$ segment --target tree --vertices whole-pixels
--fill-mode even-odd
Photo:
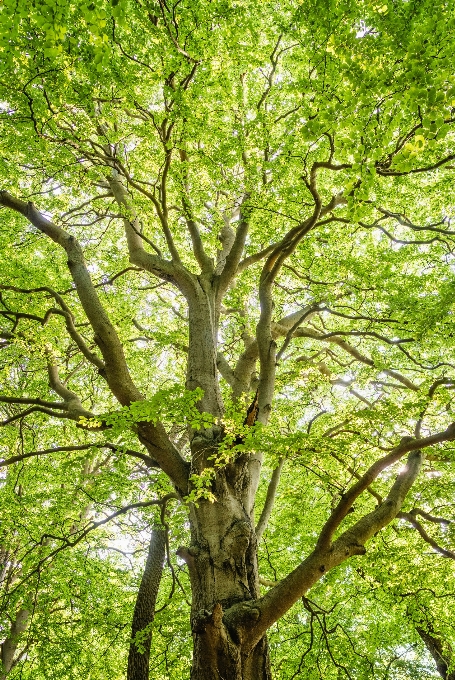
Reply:
[[[43,600],[68,613],[73,579],[66,595],[52,594],[52,580],[68,551],[74,551],[74,572],[116,569],[106,556],[108,524],[142,509],[142,521],[155,527],[151,541],[164,545],[175,586],[185,563],[191,586],[192,680],[219,678],[262,680],[271,677],[267,633],[300,601],[311,625],[311,641],[296,672],[310,678],[350,672],[333,650],[346,644],[326,623],[335,610],[311,599],[313,593],[339,592],[339,574],[379,584],[395,603],[415,594],[398,614],[432,654],[442,677],[452,677],[449,632],[435,625],[439,595],[419,601],[421,589],[437,590],[454,554],[450,544],[453,420],[453,229],[452,174],[455,89],[452,71],[454,9],[439,2],[235,2],[38,2],[5,1],[0,10],[2,56],[0,153],[3,266],[1,292],[5,500],[14,510],[2,536],[6,580],[4,676],[22,662],[42,634],[23,636]],[[153,617],[163,558],[151,551],[136,605],[128,677],[146,678]],[[416,582],[413,588],[403,587],[398,551],[405,551]],[[287,550],[276,575],[270,554],[258,564],[258,547]],[[322,632],[315,670],[306,665],[316,623]],[[119,569],[106,586],[109,600],[124,587]],[[83,558],[85,541],[97,532],[98,553]],[[180,570],[171,562],[177,540]],[[435,572],[427,576],[425,550]],[[147,615],[140,594],[149,593]]]

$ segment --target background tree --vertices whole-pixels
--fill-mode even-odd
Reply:
[[[453,673],[447,610],[451,594],[453,483],[453,272],[452,187],[455,90],[452,72],[454,10],[436,2],[285,2],[174,2],[27,3],[5,1],[0,10],[2,64],[0,153],[3,267],[1,293],[3,469],[3,673],[50,677],[51,654],[57,654],[60,677],[120,677],[131,624],[135,550],[159,535],[168,566],[158,606],[165,618],[154,612],[163,554],[149,556],[136,602],[129,676],[146,676],[153,618],[160,675],[180,677],[188,671],[185,624],[175,602],[186,600],[193,644],[192,678],[270,679],[268,630],[278,677],[416,677],[434,677],[434,664],[444,678]],[[78,631],[53,637],[52,652],[41,653],[46,622]],[[98,597],[99,622],[90,617],[90,601]],[[119,535],[131,535],[131,544],[118,547]]]

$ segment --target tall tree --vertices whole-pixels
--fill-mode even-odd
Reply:
[[[87,456],[82,472],[69,465],[72,497],[47,494],[56,513],[32,547],[19,543],[5,565],[15,570],[3,656],[5,675],[27,652],[19,643],[39,594],[39,575],[64,549],[78,546],[89,534],[133,510],[160,507],[165,533],[185,538],[177,557],[186,564],[191,585],[192,679],[266,680],[271,677],[267,632],[301,599],[312,621],[320,615],[305,594],[341,564],[368,565],[367,544],[394,522],[413,550],[432,549],[450,559],[451,468],[453,361],[453,211],[452,188],[455,91],[452,71],[454,8],[434,0],[399,2],[210,2],[79,2],[5,0],[1,7],[0,152],[3,266],[0,303],[3,369],[0,401],[4,407],[6,488],[24,503],[32,503],[33,465],[42,456]],[[273,541],[291,552],[280,575],[267,573],[273,560],[258,568],[258,548],[273,517]],[[412,624],[434,656],[435,631],[411,616]],[[166,518],[166,502],[179,503],[174,522]],[[423,527],[437,514],[441,536]],[[23,573],[31,550],[38,565]],[[288,485],[279,487],[282,469]]]

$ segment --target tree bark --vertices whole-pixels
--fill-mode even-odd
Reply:
[[[417,626],[416,630],[420,636],[435,662],[436,666],[438,672],[444,680],[455,680],[455,669],[453,665],[452,653],[450,647],[444,649],[442,640],[432,629],[428,624],[425,628]]]
[[[264,635],[252,649],[246,647],[234,626],[227,626],[223,619],[223,614],[234,605],[245,605],[259,597],[259,581],[257,561],[257,541],[252,519],[245,505],[246,491],[250,483],[248,476],[248,460],[246,456],[238,459],[218,472],[212,488],[217,500],[213,503],[203,500],[191,509],[191,521],[192,535],[190,548],[181,548],[178,553],[188,564],[193,596],[191,618],[194,647],[191,680],[270,680],[271,676],[267,643]]]
[[[218,417],[223,413],[223,405],[219,386],[217,360],[217,340],[219,313],[215,303],[215,292],[212,277],[200,274],[195,282],[192,293],[188,298],[189,320],[189,341],[186,386],[189,391],[200,387],[203,391],[203,395],[198,405],[200,410]]]
[[[150,627],[155,617],[155,608],[165,557],[165,531],[153,529],[151,536],[147,560],[138,593],[133,616],[132,629],[132,640],[129,650],[127,674],[127,680],[149,680],[149,665],[151,641],[151,632]],[[141,644],[143,651],[139,649],[135,641],[136,634],[147,629],[145,637],[141,638]]]
[[[11,625],[10,633],[1,646],[1,662],[2,666],[0,670],[0,680],[6,680],[7,676],[14,666],[16,661],[15,656],[19,642],[20,636],[26,631],[30,617],[30,612],[26,609],[20,609],[17,613],[15,618]]]

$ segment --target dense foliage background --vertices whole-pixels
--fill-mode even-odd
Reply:
[[[453,62],[455,17],[453,4],[430,0],[276,2],[261,0],[76,2],[5,0],[0,7],[0,189],[30,202],[79,241],[99,297],[119,335],[133,380],[146,398],[150,417],[160,417],[169,435],[188,459],[188,428],[200,426],[193,395],[184,389],[188,335],[186,301],[176,287],[130,263],[123,220],[136,224],[147,250],[172,260],[174,248],[189,271],[199,271],[188,221],[197,223],[206,254],[220,262],[230,226],[247,219],[250,228],[238,274],[225,295],[219,336],[221,387],[226,406],[224,427],[235,436],[257,384],[252,380],[241,409],[231,393],[244,392],[235,365],[253,343],[260,312],[258,290],[262,266],[272,246],[311,214],[316,194],[325,206],[336,195],[338,202],[292,250],[274,284],[273,332],[278,346],[277,379],[271,420],[244,445],[267,453],[256,505],[259,518],[273,470],[285,459],[273,512],[260,546],[260,571],[264,591],[285,576],[313,548],[321,527],[350,484],[403,436],[429,436],[453,422],[455,257],[453,184],[455,85]],[[172,497],[174,489],[164,473],[149,465],[126,412],[121,410],[92,359],[98,351],[61,249],[21,215],[6,208],[0,211],[2,261],[0,293],[1,521],[0,529],[1,639],[7,638],[20,610],[30,612],[8,679],[119,679],[125,676],[132,613],[152,527],[167,528],[167,555],[153,630],[151,678],[187,678],[191,661],[190,590],[186,566],[176,551],[188,542],[187,502]],[[367,552],[330,572],[269,631],[272,660],[276,678],[428,679],[438,677],[430,637],[450,666],[454,636],[454,447],[448,440],[427,449],[427,459],[399,517],[370,541]],[[382,472],[356,502],[345,526],[372,510],[387,494],[402,461]],[[59,407],[48,366],[58,369],[58,380],[80,400],[75,412]],[[119,176],[127,191],[123,205],[115,199],[108,181]],[[207,481],[202,478],[192,500],[211,495]],[[290,326],[279,322],[301,309],[308,313]]]

